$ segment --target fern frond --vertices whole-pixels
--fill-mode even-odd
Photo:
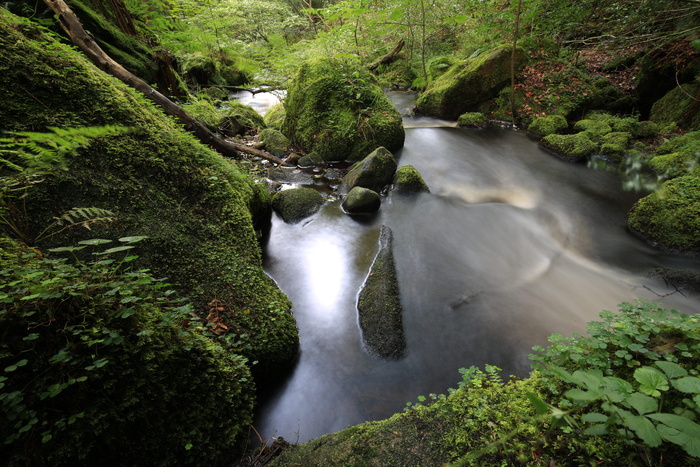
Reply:
[[[52,218],[55,220],[47,228],[38,235],[34,241],[35,243],[53,236],[73,227],[79,226],[91,230],[92,226],[100,224],[106,224],[116,221],[116,217],[112,211],[105,209],[94,207],[75,207],[64,213],[60,216]]]

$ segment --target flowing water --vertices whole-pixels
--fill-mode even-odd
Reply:
[[[604,309],[616,310],[619,303],[644,297],[691,314],[700,311],[699,295],[675,293],[662,283],[645,277],[646,269],[658,266],[700,269],[699,261],[658,252],[627,232],[626,213],[638,196],[621,190],[618,175],[560,161],[542,150],[522,132],[497,128],[478,130],[455,128],[430,119],[407,119],[405,148],[395,154],[400,165],[411,164],[422,174],[432,193],[408,196],[390,192],[374,218],[356,219],[343,214],[338,200],[327,202],[320,212],[298,224],[288,225],[275,216],[265,252],[265,269],[292,301],[300,332],[301,352],[293,371],[280,385],[263,395],[255,426],[263,438],[278,437],[301,442],[362,422],[389,417],[420,395],[443,393],[458,384],[460,367],[497,365],[508,374],[526,375],[529,369],[528,353],[533,345],[545,345],[548,334],[579,332]],[[370,355],[363,346],[356,308],[357,296],[377,251],[380,227],[384,224],[393,229],[395,258],[400,289],[407,348],[402,360],[386,360]]]

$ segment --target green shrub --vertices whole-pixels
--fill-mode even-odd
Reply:
[[[205,328],[191,317],[192,306],[176,298],[165,282],[153,278],[146,270],[132,270],[127,266],[137,258],[128,251],[144,237],[121,238],[117,247],[95,251],[94,261],[74,263],[65,259],[25,254],[16,268],[0,270],[0,330],[0,414],[0,453],[4,465],[119,465],[188,465],[215,464],[235,456],[245,441],[253,407],[252,378],[243,358],[223,351],[221,347],[195,330]],[[54,252],[74,253],[82,249],[97,249],[109,240],[84,240],[78,247],[56,248]]]

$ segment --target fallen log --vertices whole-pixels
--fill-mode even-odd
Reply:
[[[263,158],[278,165],[287,166],[288,164],[276,157],[266,152],[240,144],[228,141],[211,131],[172,101],[142,80],[131,73],[105,53],[90,35],[85,31],[76,15],[63,0],[44,0],[45,4],[57,15],[60,25],[72,41],[87,57],[95,66],[115,77],[129,86],[139,91],[162,108],[168,114],[173,116],[198,138],[203,143],[210,146],[222,154],[229,157],[239,157],[239,151]]]
[[[375,70],[381,65],[390,63],[397,59],[397,56],[404,46],[405,42],[402,38],[398,43],[393,50],[377,60],[371,63],[367,68],[371,71]]]

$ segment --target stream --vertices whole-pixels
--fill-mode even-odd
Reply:
[[[290,226],[273,214],[271,233],[265,248],[265,270],[292,301],[300,333],[300,356],[287,378],[261,396],[254,426],[264,440],[281,436],[290,442],[303,442],[362,422],[387,418],[421,395],[444,393],[460,381],[459,368],[489,364],[502,368],[506,374],[527,375],[533,345],[545,345],[551,333],[585,332],[586,322],[596,319],[602,310],[617,310],[618,303],[645,298],[688,313],[700,312],[698,294],[674,289],[646,276],[646,269],[658,266],[700,270],[700,261],[658,251],[628,232],[626,213],[640,195],[622,191],[619,175],[562,161],[543,151],[522,131],[494,127],[483,130],[456,128],[453,122],[407,118],[405,148],[395,153],[399,165],[412,164],[422,175],[432,193],[408,196],[392,192],[382,199],[381,211],[374,217],[356,219],[343,213],[338,200],[330,199],[318,214]],[[407,347],[403,359],[386,360],[369,354],[363,346],[356,308],[357,297],[378,248],[379,231],[384,224],[393,229],[395,258],[400,290]],[[410,97],[399,94],[391,97],[400,110],[410,106]]]

